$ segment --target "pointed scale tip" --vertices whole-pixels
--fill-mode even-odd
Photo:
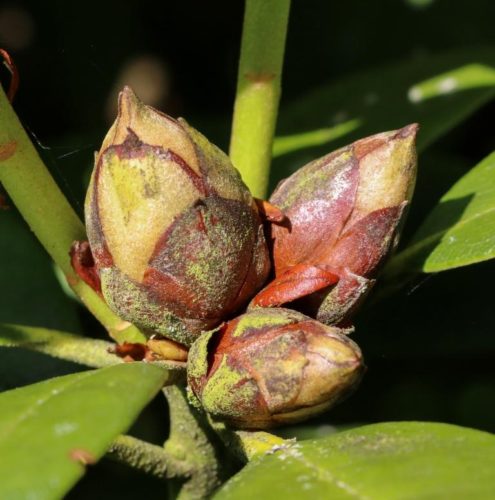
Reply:
[[[401,129],[398,130],[398,132],[397,136],[401,137],[402,138],[411,137],[415,138],[419,130],[419,124],[415,123],[406,126]]]
[[[135,93],[130,87],[126,85],[119,94],[118,101],[118,116],[130,116],[133,110],[137,108],[141,103],[141,102]]]

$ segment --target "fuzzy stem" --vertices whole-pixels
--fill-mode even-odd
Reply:
[[[246,0],[246,4],[242,38],[237,88],[230,145],[230,155],[234,164],[240,171],[244,181],[256,197],[266,198],[269,180],[269,172],[272,155],[272,147],[281,89],[281,77],[290,5],[290,0]]]
[[[6,324],[0,323],[0,347],[8,347],[28,349],[46,354],[57,358],[66,360],[90,367],[99,368],[123,362],[121,358],[112,353],[114,343],[88,338],[65,332],[43,328],[12,324]],[[170,383],[184,383],[185,377],[185,363],[173,361],[162,360],[150,362],[171,371]]]
[[[113,344],[102,340],[91,339],[68,333],[49,329],[19,325],[11,324],[0,324],[0,347],[17,347],[37,351],[58,358],[95,368],[103,367],[122,362],[122,360],[109,352]]]
[[[215,488],[219,486],[219,465],[215,448],[207,431],[208,426],[200,414],[189,405],[184,387],[175,386],[164,387],[163,391],[168,401],[170,418],[170,432],[169,437],[164,446],[166,452],[176,460],[187,462],[193,471],[189,480],[182,487],[179,493],[179,499],[200,499],[207,498]]]
[[[114,460],[146,473],[162,479],[181,478],[190,478],[194,472],[192,467],[185,462],[177,459],[171,455],[163,448],[127,435],[122,435],[115,439],[107,453],[108,457]]]
[[[41,243],[62,271],[71,287],[87,307],[104,326],[115,339],[141,340],[145,337],[133,326],[123,321],[111,311],[101,298],[75,274],[70,264],[69,249],[73,241],[86,238],[84,226],[58,187],[41,159],[22,126],[3,90],[0,88],[0,180],[12,200]]]

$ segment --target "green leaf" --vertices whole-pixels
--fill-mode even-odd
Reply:
[[[307,441],[274,452],[250,463],[218,492],[214,499],[242,499],[263,498],[304,499],[326,498],[337,499],[358,498],[362,499],[433,498],[492,498],[495,491],[495,437],[488,433],[446,424],[409,422],[370,425],[339,433],[319,440]]]
[[[421,128],[418,138],[418,150],[422,150],[465,119],[495,96],[495,47],[486,47],[477,49],[459,50],[419,57],[346,77],[313,91],[281,109],[276,139],[274,145],[275,156],[298,152],[275,163],[274,177],[278,178],[286,176],[306,162],[359,138],[387,130],[397,129],[409,123],[418,122]]]
[[[141,363],[127,363],[57,378],[0,394],[0,469],[2,473],[0,484],[0,498],[27,498],[46,499],[61,498],[84,473],[85,467],[82,462],[96,460],[102,456],[115,437],[128,429],[143,408],[161,388],[168,378],[168,372],[158,367]]]
[[[273,144],[273,157],[281,156],[291,152],[315,146],[323,145],[344,136],[360,127],[362,123],[360,119],[353,119],[332,127],[324,128],[287,136],[275,137]]]
[[[495,258],[495,151],[471,170],[455,184],[440,200],[419,228],[408,247],[392,259],[386,271],[388,275],[403,270],[417,270],[425,272],[438,272]]]

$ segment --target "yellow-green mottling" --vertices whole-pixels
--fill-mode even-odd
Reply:
[[[232,335],[234,337],[238,337],[243,335],[247,329],[257,329],[269,327],[280,326],[293,323],[298,320],[305,317],[297,313],[295,313],[290,315],[280,314],[278,310],[273,311],[268,309],[256,308],[241,317]]]
[[[186,392],[187,398],[190,405],[194,407],[196,409],[202,411],[203,409],[201,402],[192,389],[188,386],[187,385]]]
[[[185,345],[190,345],[196,337],[188,331],[181,320],[161,305],[153,302],[141,288],[129,278],[114,268],[104,268],[100,273],[102,292],[109,307],[123,318],[145,328],[152,328],[156,332]]]
[[[201,398],[205,410],[213,415],[218,414],[223,416],[228,415],[232,417],[246,417],[246,406],[242,403],[251,403],[256,397],[258,391],[257,384],[252,380],[247,372],[238,371],[230,367],[228,363],[228,356],[224,355],[219,367],[210,378],[202,391]]]
[[[217,330],[213,330],[204,333],[193,343],[188,354],[188,363],[187,370],[190,377],[194,379],[199,379],[207,374],[208,368],[208,345],[212,337]]]
[[[230,160],[226,154],[213,144],[202,134],[191,126],[183,119],[181,117],[178,121],[190,138],[195,148],[197,156],[202,166],[207,168],[207,175],[210,182],[215,188],[218,195],[226,199],[238,200],[244,202],[249,206],[252,202],[252,197],[248,189],[243,182],[239,173],[233,166]]]

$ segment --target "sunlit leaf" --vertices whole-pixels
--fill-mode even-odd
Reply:
[[[484,261],[495,257],[495,153],[492,153],[457,182],[439,201],[419,229],[408,247],[395,257],[389,264],[387,273],[405,270],[418,270],[426,272],[436,272]]]
[[[335,434],[318,440],[305,441],[288,448],[275,451],[251,463],[222,487],[215,497],[219,499],[263,499],[267,498],[302,499],[329,498],[334,499],[363,498],[380,499],[405,498],[492,498],[495,491],[495,437],[488,433],[446,424],[402,422],[370,425]]]

